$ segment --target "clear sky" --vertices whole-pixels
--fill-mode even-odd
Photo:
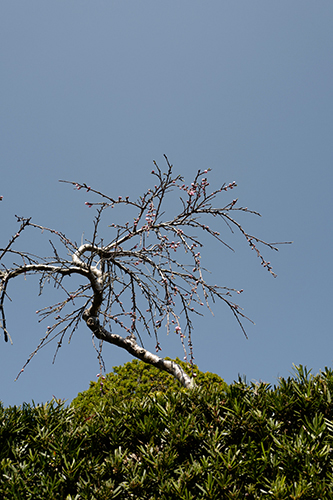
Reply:
[[[153,159],[163,166],[163,153],[167,154],[175,169],[189,181],[198,169],[211,168],[211,187],[235,180],[238,186],[232,194],[245,206],[260,211],[262,218],[248,216],[242,220],[248,230],[269,241],[294,241],[293,245],[281,246],[279,253],[265,251],[279,277],[273,279],[261,266],[256,256],[241,238],[219,227],[235,250],[235,254],[205,238],[202,254],[216,284],[245,289],[239,302],[256,325],[247,324],[247,341],[227,308],[217,303],[213,318],[209,313],[194,323],[194,358],[200,369],[217,373],[229,383],[244,374],[248,380],[262,380],[275,384],[280,376],[289,377],[293,363],[305,365],[316,373],[333,363],[332,311],[332,259],[333,112],[332,87],[333,75],[333,1],[284,0],[190,1],[160,1],[2,0],[0,11],[0,47],[1,67],[0,90],[1,162],[0,247],[4,247],[17,228],[15,214],[33,218],[34,222],[63,231],[75,241],[91,235],[93,212],[85,206],[86,196],[57,181],[63,179],[84,182],[112,196],[138,196],[154,182],[150,174]],[[39,352],[16,383],[14,378],[45,332],[46,324],[38,323],[35,311],[58,297],[51,286],[38,298],[38,280],[21,278],[10,286],[7,319],[13,345],[0,342],[1,399],[5,405],[47,401],[53,396],[70,400],[96,379],[99,368],[89,331],[83,323],[69,345],[65,343],[53,365],[54,343]],[[105,345],[103,350],[107,371],[132,358],[115,346]],[[49,240],[31,232],[17,241],[17,248],[41,251]],[[170,337],[161,338],[163,356],[182,356],[182,348]]]

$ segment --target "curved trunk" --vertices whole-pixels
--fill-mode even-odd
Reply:
[[[83,312],[83,318],[89,328],[94,334],[99,339],[124,349],[128,351],[133,356],[148,364],[150,364],[173,375],[185,388],[190,388],[194,386],[193,378],[186,374],[182,368],[174,361],[161,358],[142,347],[138,345],[136,341],[133,337],[129,336],[125,338],[117,334],[111,333],[101,326],[97,317],[91,316],[89,309]]]

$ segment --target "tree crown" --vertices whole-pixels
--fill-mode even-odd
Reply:
[[[84,190],[99,197],[99,202],[85,201],[86,206],[97,208],[92,238],[77,244],[59,231],[36,224],[29,218],[16,217],[21,227],[5,247],[0,250],[0,260],[2,264],[1,279],[0,311],[5,342],[9,339],[4,308],[9,281],[20,275],[40,275],[40,294],[46,282],[51,282],[65,294],[63,300],[38,311],[40,321],[51,318],[51,326],[47,327],[45,336],[26,362],[25,367],[41,347],[53,339],[57,339],[57,353],[66,334],[71,337],[83,319],[92,332],[94,345],[103,364],[101,353],[103,342],[109,342],[125,349],[134,356],[174,375],[186,386],[190,385],[189,377],[176,363],[159,357],[161,327],[178,335],[184,351],[184,360],[193,365],[192,322],[193,315],[202,315],[202,306],[206,305],[210,312],[212,304],[219,299],[229,308],[246,336],[242,320],[246,317],[233,298],[243,291],[209,283],[207,279],[208,273],[201,261],[200,248],[204,245],[198,233],[209,235],[227,248],[231,248],[217,230],[206,223],[208,218],[220,219],[231,232],[240,231],[250,248],[255,251],[262,265],[275,277],[271,264],[263,258],[260,247],[265,246],[277,251],[277,244],[264,241],[248,233],[236,219],[236,214],[242,212],[261,215],[245,207],[238,206],[236,198],[224,205],[215,202],[219,196],[236,187],[235,180],[210,192],[207,175],[210,169],[199,170],[190,184],[186,184],[181,175],[174,175],[172,166],[165,156],[167,170],[163,173],[155,161],[152,173],[157,183],[135,201],[123,197],[114,198],[92,188],[84,183],[61,181],[73,185],[76,190]],[[38,256],[15,248],[21,234],[28,229],[38,230],[50,236],[51,256]],[[107,242],[100,235],[102,216],[117,205],[121,205],[135,213],[133,219],[124,222],[108,224],[113,233]],[[178,211],[174,203],[169,217],[170,208],[164,203],[168,194],[178,191],[180,195],[180,203]],[[155,355],[144,348],[143,331],[155,338]],[[81,283],[75,290],[70,289],[65,277],[78,275]],[[12,258],[19,259],[20,263],[8,262]],[[100,340],[99,346],[94,341],[95,337]],[[112,332],[115,328],[123,334]]]

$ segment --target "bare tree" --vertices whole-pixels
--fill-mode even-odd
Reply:
[[[82,319],[100,343],[96,346],[102,364],[101,351],[103,342],[108,342],[124,349],[134,356],[172,374],[186,387],[191,386],[192,380],[177,363],[160,357],[160,329],[164,324],[168,333],[172,330],[179,336],[184,352],[184,358],[193,365],[192,330],[192,318],[194,314],[202,314],[199,309],[205,304],[210,311],[210,305],[220,298],[230,310],[246,336],[242,321],[245,317],[239,305],[232,300],[232,296],[243,291],[209,284],[206,279],[206,271],[202,266],[199,248],[203,246],[197,232],[206,233],[230,249],[218,232],[206,224],[207,217],[222,219],[228,229],[240,231],[251,249],[255,251],[263,266],[275,277],[270,264],[263,257],[259,248],[261,244],[277,251],[276,243],[268,243],[246,232],[233,215],[238,211],[260,214],[237,205],[236,198],[219,209],[212,204],[219,195],[236,187],[236,182],[224,184],[218,189],[209,193],[207,175],[209,170],[198,171],[192,183],[187,186],[180,175],[174,176],[172,166],[165,155],[167,170],[164,174],[154,161],[155,169],[151,172],[156,179],[156,184],[136,201],[108,196],[84,184],[62,181],[71,184],[78,190],[82,189],[99,196],[99,202],[86,202],[87,207],[97,207],[92,238],[78,245],[58,231],[36,224],[29,218],[16,217],[21,227],[4,248],[0,249],[1,271],[0,305],[1,323],[5,341],[10,339],[6,323],[5,306],[9,281],[18,276],[40,275],[40,294],[45,283],[52,281],[63,294],[63,300],[39,311],[40,319],[52,318],[52,326],[48,327],[44,337],[25,363],[22,371],[41,347],[52,340],[57,338],[57,353],[66,334],[71,338]],[[17,242],[22,232],[31,229],[50,234],[51,256],[41,257],[16,249]],[[121,205],[135,211],[134,221],[111,225],[114,231],[112,241],[105,242],[99,237],[102,214],[116,205]],[[179,212],[167,219],[163,211],[166,194],[176,190],[180,191]],[[142,337],[143,331],[156,338],[156,355],[145,348]],[[68,289],[65,277],[74,275],[80,276],[80,285],[73,291]],[[124,335],[113,332],[114,327]],[[18,259],[20,263],[11,262],[13,258]],[[177,256],[183,251],[182,260]]]

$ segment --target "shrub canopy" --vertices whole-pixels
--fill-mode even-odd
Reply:
[[[118,398],[111,394],[116,382],[121,382],[116,369],[111,379],[109,392],[95,399],[92,413],[93,397],[86,398],[87,409],[85,418],[83,408],[84,392],[68,407],[55,401],[42,405],[24,405],[20,407],[0,408],[0,498],[5,500],[32,499],[84,499],[88,500],[123,499],[161,500],[180,499],[252,499],[297,499],[308,500],[333,498],[333,408],[332,404],[333,384],[333,371],[328,369],[314,377],[305,368],[298,367],[295,378],[281,379],[276,387],[263,383],[247,383],[243,379],[231,385],[215,383],[195,387],[191,390],[154,390],[144,394],[130,385]],[[137,373],[134,366],[125,366],[123,370],[133,374]],[[98,385],[94,384],[87,392],[100,391]]]
[[[89,413],[98,404],[106,399],[110,400],[114,403],[118,401],[129,401],[135,398],[141,399],[150,395],[167,394],[184,390],[178,380],[171,375],[141,361],[135,359],[122,366],[117,366],[113,368],[113,372],[108,373],[105,377],[99,376],[99,382],[90,382],[90,388],[77,396],[72,403],[77,411],[80,409],[85,413]],[[177,358],[175,361],[189,376],[193,376],[196,385],[207,389],[213,385],[222,389],[228,387],[222,378],[215,374],[208,372],[201,372],[196,365],[191,366]]]

